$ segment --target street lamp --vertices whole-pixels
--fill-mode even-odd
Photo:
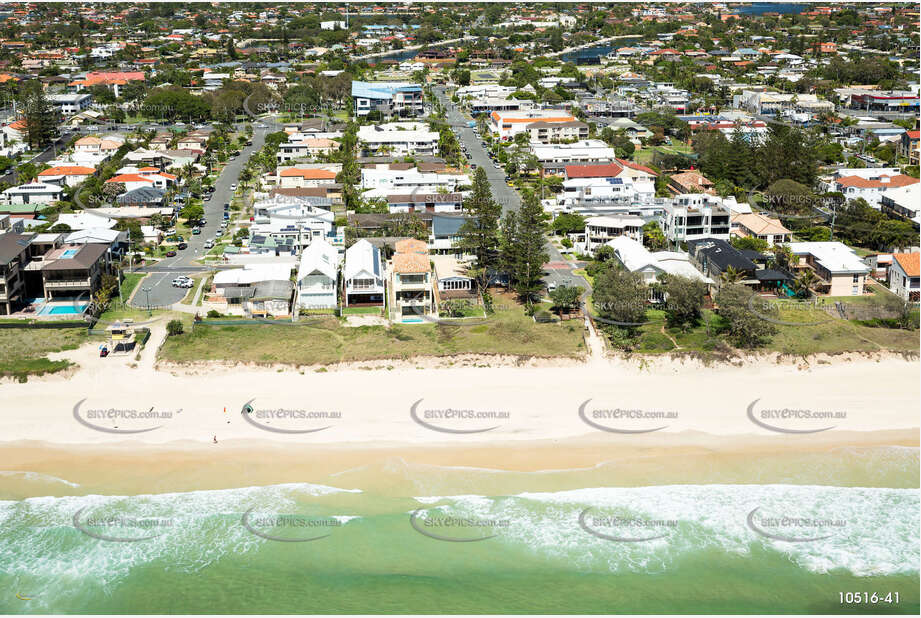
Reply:
[[[151,317],[152,315],[150,304],[149,295],[151,288],[149,287],[144,287],[141,291],[145,292],[147,308],[148,312],[148,317]]]

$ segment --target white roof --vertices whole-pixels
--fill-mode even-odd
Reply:
[[[71,230],[102,229],[110,229],[115,226],[117,220],[94,214],[90,212],[84,212],[82,213],[68,213],[60,214],[57,221],[58,224],[65,224],[69,226]]]
[[[886,198],[891,200],[903,208],[915,211],[916,216],[921,208],[921,183],[916,183],[902,187],[887,189],[881,193],[881,198]]]
[[[298,282],[315,271],[319,271],[331,279],[335,279],[338,267],[339,259],[338,250],[323,239],[319,238],[314,238],[309,246],[303,251],[297,276]]]
[[[103,242],[110,243],[115,241],[119,236],[125,232],[118,230],[106,228],[90,228],[76,231],[75,231],[66,236],[65,243],[74,244],[92,242]]]
[[[365,239],[361,239],[346,250],[345,257],[344,278],[350,279],[361,273],[367,273],[373,276],[382,277],[381,266],[380,253],[378,249]]]
[[[795,242],[787,244],[795,255],[811,254],[818,263],[832,273],[866,273],[870,270],[853,250],[842,243],[835,241],[830,242]]]
[[[267,264],[246,264],[242,269],[234,269],[222,270],[216,273],[213,280],[215,285],[250,285],[257,282],[281,280],[290,280],[290,264],[282,263],[269,263]]]
[[[690,262],[686,253],[666,251],[651,253],[640,242],[625,236],[619,236],[605,244],[613,248],[618,258],[629,271],[634,272],[650,267],[662,272],[702,281],[707,284],[714,282],[699,272]]]

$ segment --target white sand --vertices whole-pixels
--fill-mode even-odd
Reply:
[[[760,399],[755,408],[786,408],[844,412],[847,417],[828,420],[800,419],[761,419],[775,426],[793,429],[815,429],[832,426],[841,431],[909,430],[919,427],[919,362],[894,358],[815,365],[805,372],[794,366],[771,363],[701,368],[662,360],[646,370],[622,361],[602,360],[557,367],[436,368],[356,369],[328,372],[243,368],[202,371],[195,375],[195,370],[158,371],[153,368],[153,349],[146,350],[140,365],[126,358],[99,359],[91,347],[65,354],[78,359],[82,368],[67,377],[32,378],[26,384],[8,383],[0,385],[4,411],[0,416],[0,441],[32,440],[64,444],[88,444],[136,442],[161,444],[175,441],[252,440],[302,444],[382,445],[483,443],[612,435],[589,426],[579,418],[579,405],[591,398],[586,414],[596,408],[678,412],[677,419],[594,419],[598,423],[620,429],[646,429],[664,426],[663,433],[694,431],[718,435],[775,436],[778,441],[807,440],[818,434],[791,435],[762,429],[749,420],[745,410],[753,400]],[[325,420],[269,421],[269,426],[296,429],[330,427],[316,433],[284,434],[261,430],[242,419],[240,408],[251,399],[256,409],[277,408],[340,412],[342,418]],[[91,430],[74,419],[74,406],[82,399],[82,419],[88,409],[182,410],[167,420],[93,420],[99,427],[158,430],[128,435]],[[477,429],[496,426],[492,431],[460,435],[425,429],[410,418],[410,407],[420,399],[419,416],[427,409],[463,409],[508,412],[508,419],[427,420],[442,428]]]

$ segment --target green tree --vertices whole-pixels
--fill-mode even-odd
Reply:
[[[470,196],[464,200],[463,209],[466,219],[459,230],[455,247],[464,253],[474,256],[474,276],[481,292],[486,289],[490,270],[495,268],[498,260],[499,242],[499,223],[503,208],[493,198],[487,175],[483,168],[478,168],[475,172]]]
[[[706,285],[702,281],[675,275],[669,275],[663,287],[666,295],[666,318],[670,326],[680,328],[685,331],[697,324],[701,316],[701,312],[707,293]]]
[[[610,331],[621,331],[631,335],[635,334],[636,327],[646,321],[648,290],[640,274],[612,266],[608,266],[597,275],[594,282],[593,298],[600,322],[605,325],[604,329]]]
[[[52,141],[57,134],[55,115],[50,103],[47,99],[41,86],[37,84],[28,88],[23,105],[26,137],[26,142],[33,151],[41,149]]]
[[[548,261],[549,255],[545,249],[545,242],[546,216],[535,193],[527,192],[524,197],[517,219],[517,234],[515,240],[518,247],[518,258],[514,271],[514,287],[518,296],[525,300],[529,305],[542,288],[543,265]]]
[[[761,346],[769,342],[771,336],[778,331],[772,323],[764,319],[751,310],[748,304],[753,294],[749,289],[741,285],[732,284],[722,286],[717,296],[718,311],[720,316],[726,320],[728,327],[728,334],[731,341],[739,347],[752,348]],[[765,309],[760,308],[759,313],[764,314]]]
[[[657,221],[650,221],[643,225],[643,245],[652,251],[660,251],[667,249],[667,239]]]

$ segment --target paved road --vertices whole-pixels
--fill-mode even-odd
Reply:
[[[214,239],[223,216],[223,204],[231,201],[234,192],[230,188],[232,184],[237,183],[240,174],[250,156],[263,146],[267,128],[260,128],[256,122],[251,146],[244,147],[239,156],[229,161],[215,183],[215,191],[209,201],[204,202],[205,216],[207,222],[200,235],[191,235],[186,240],[188,248],[179,252],[176,257],[164,259],[148,267],[136,269],[140,272],[148,272],[152,274],[143,283],[143,288],[150,288],[149,297],[150,305],[156,307],[168,306],[181,300],[186,295],[187,289],[173,287],[171,282],[178,274],[189,274],[211,270],[193,262],[205,253],[204,244],[207,239]],[[146,308],[147,297],[142,288],[136,295],[134,305]]]
[[[446,94],[443,88],[436,88],[435,93],[446,110],[448,123],[457,129],[460,141],[467,147],[467,151],[471,156],[470,162],[486,170],[494,198],[503,207],[503,214],[518,210],[522,204],[517,191],[505,182],[506,173],[504,169],[496,169],[483,146],[482,142],[466,124],[470,119],[462,114]],[[584,278],[572,273],[572,269],[581,266],[566,260],[556,247],[548,242],[546,246],[550,259],[548,266],[560,266],[560,268],[547,268],[547,275],[543,278],[546,283],[554,282],[558,285],[577,286],[590,291],[590,286]]]
[[[58,139],[53,142],[44,150],[28,161],[37,165],[49,161],[54,158],[59,154],[60,150],[74,134],[72,131],[63,132]],[[17,182],[18,169],[19,165],[13,167],[4,175],[0,177],[0,181],[4,182],[13,183]]]

